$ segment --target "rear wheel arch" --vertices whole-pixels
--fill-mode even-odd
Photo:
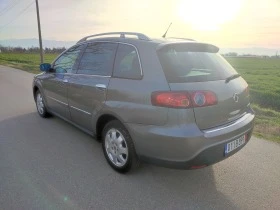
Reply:
[[[104,128],[102,132],[102,144],[103,152],[107,161],[112,168],[117,171],[121,173],[125,173],[129,171],[138,167],[140,163],[139,159],[135,150],[134,144],[132,138],[129,133],[129,132],[122,123],[118,120],[112,120],[107,123]],[[116,133],[114,138],[113,133]]]
[[[102,115],[98,118],[98,119],[96,123],[96,136],[97,140],[101,140],[102,138],[102,132],[104,128],[110,121],[117,120],[121,122],[119,119],[111,114],[104,114]]]

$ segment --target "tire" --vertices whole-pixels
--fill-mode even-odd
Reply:
[[[43,118],[46,118],[50,116],[50,115],[47,110],[45,104],[44,99],[42,95],[39,90],[38,90],[35,95],[35,99],[37,111],[39,115]]]
[[[102,135],[102,146],[105,158],[111,167],[115,170],[120,173],[125,173],[139,166],[139,160],[136,154],[134,146],[132,139],[127,130],[119,121],[113,120],[106,124],[103,130]]]

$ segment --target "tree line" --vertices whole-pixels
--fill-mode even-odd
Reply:
[[[255,57],[270,58],[280,58],[279,54],[278,56],[278,50],[275,55],[270,56],[266,55],[262,55],[248,54],[239,54],[235,52],[231,52],[222,54],[222,56],[227,57]]]
[[[11,52],[16,53],[40,53],[40,48],[38,47],[31,47],[27,48],[19,47],[5,47],[0,45],[0,52],[7,53]],[[65,47],[51,48],[46,48],[48,47],[44,48],[44,53],[55,53],[57,54],[62,52],[67,49]]]

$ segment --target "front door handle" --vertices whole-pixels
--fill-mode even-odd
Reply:
[[[106,85],[102,84],[96,84],[96,87],[101,90],[105,90],[107,88]]]
[[[68,83],[68,80],[66,79],[61,80],[65,83]]]

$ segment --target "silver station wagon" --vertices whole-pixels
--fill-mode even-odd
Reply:
[[[218,54],[219,48],[213,45],[182,38],[166,38],[152,39],[142,33],[122,32],[112,32],[87,36],[57,57],[52,64],[42,63],[39,68],[44,72],[34,77],[33,92],[38,112],[41,117],[57,116],[69,122],[100,140],[107,161],[116,171],[124,173],[139,165],[141,161],[171,168],[186,169],[198,169],[220,161],[232,155],[241,149],[250,139],[254,124],[254,112],[250,107],[248,87],[246,82],[223,57]]]

